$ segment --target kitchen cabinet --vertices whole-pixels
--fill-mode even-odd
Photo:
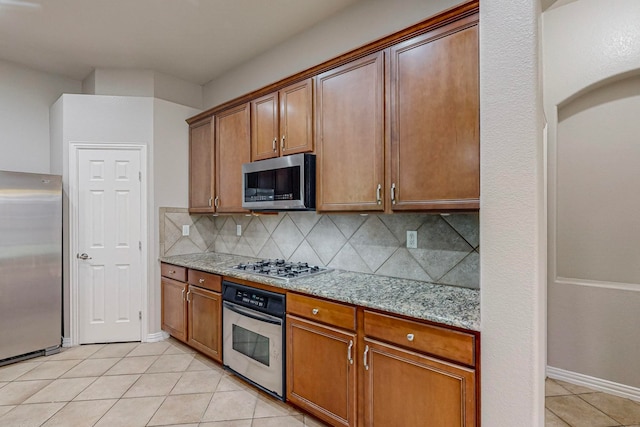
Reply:
[[[469,334],[364,310],[364,350],[363,354],[364,388],[363,394],[364,426],[408,425],[453,426],[476,426],[477,417],[476,404],[475,337]],[[435,358],[434,353],[441,356]]]
[[[357,379],[354,359],[357,349],[357,339],[355,329],[355,308],[347,305],[325,301],[289,292],[287,299],[287,400],[334,426],[356,426],[357,405],[356,394]]]
[[[187,338],[187,308],[185,295],[188,289],[188,285],[186,282],[186,268],[162,263],[161,266],[161,328],[177,339],[186,342]]]
[[[221,276],[169,264],[161,263],[161,301],[162,308],[161,315],[162,329],[175,338],[180,340],[197,350],[217,361],[222,363],[222,352],[221,325],[222,321]]]
[[[476,14],[407,40],[319,75],[316,81],[316,130],[318,181],[318,211],[343,211],[466,210],[479,208],[479,119],[478,18]]]
[[[390,81],[391,183],[391,210],[428,210],[479,209],[479,102],[478,35],[477,14],[390,47]]]
[[[313,151],[313,79],[309,78],[253,100],[251,102],[251,160],[254,161],[287,155]]]
[[[318,170],[316,188],[318,211],[384,211],[383,197],[384,175],[385,168],[384,159],[384,52],[380,51],[356,60],[318,75],[316,79],[316,166]]]
[[[187,344],[218,362],[222,362],[222,346],[221,329],[222,317],[221,276],[190,269],[188,273],[188,281],[189,285],[186,298],[187,302],[188,324]]]
[[[245,103],[218,113],[215,117],[215,194],[213,205],[217,213],[242,213],[249,211],[242,209],[242,164],[250,162],[250,115],[249,104]]]
[[[208,117],[190,125],[189,134],[189,213],[210,213],[214,212],[213,202],[215,185],[214,176],[214,145],[212,125],[212,118]]]

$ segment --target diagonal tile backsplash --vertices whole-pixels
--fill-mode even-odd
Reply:
[[[334,268],[479,289],[479,226],[477,213],[443,214],[399,214],[385,215],[333,214],[329,215],[312,212],[281,213],[277,215],[233,215],[227,216],[189,215],[186,209],[172,208],[160,208],[160,240],[161,254],[166,256],[209,251],[261,258],[281,258],[294,261],[305,261]],[[406,233],[409,229],[417,231],[418,243],[415,249],[406,249]],[[190,225],[190,236],[182,236],[182,225]],[[237,225],[242,225],[242,236],[236,236]]]

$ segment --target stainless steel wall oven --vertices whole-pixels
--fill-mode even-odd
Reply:
[[[284,387],[285,363],[285,295],[249,287],[223,280],[223,363],[226,368],[270,394],[285,401]]]

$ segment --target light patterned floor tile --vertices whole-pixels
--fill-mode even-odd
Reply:
[[[198,427],[251,427],[252,423],[252,419],[246,419],[242,420],[235,420],[219,421],[200,423]]]
[[[105,376],[100,377],[76,397],[74,400],[78,401],[83,400],[114,399],[120,398],[138,379],[141,376],[136,374],[134,375],[127,375]]]
[[[547,378],[545,382],[545,396],[554,396],[567,395],[574,394],[563,387],[555,381],[551,379]]]
[[[26,361],[5,366],[0,368],[0,381],[12,381],[23,375],[33,369],[40,365],[42,361]]]
[[[142,398],[119,399],[116,403],[95,425],[95,427],[145,427],[153,415],[164,401],[164,397],[144,397]]]
[[[304,414],[304,425],[310,427],[326,427],[329,426],[316,418],[312,416]]]
[[[208,408],[203,416],[202,421],[221,421],[228,420],[251,419],[253,416],[254,410],[257,400],[257,395],[247,391],[241,390],[239,391],[220,391],[215,393]]]
[[[159,356],[143,356],[139,357],[126,357],[120,360],[110,369],[104,375],[116,375],[139,374],[145,373],[153,363],[157,360]]]
[[[129,389],[124,395],[125,398],[134,397],[165,396],[169,394],[181,377],[181,373],[160,373],[156,374],[143,374]]]
[[[147,373],[176,372],[185,372],[194,358],[193,354],[170,354],[168,355],[162,355],[151,365],[147,371]]]
[[[67,348],[63,348],[60,353],[50,356],[46,357],[45,360],[83,360],[89,357],[99,350],[104,347],[104,344],[91,344],[89,345],[81,345]]]
[[[98,400],[70,402],[59,411],[44,424],[43,427],[91,427],[116,403],[116,399]]]
[[[569,383],[564,381],[555,379],[554,381],[561,386],[569,391],[574,394],[592,393],[596,392],[596,390],[586,387]]]
[[[59,377],[81,362],[81,360],[62,360],[60,361],[46,361],[26,373],[18,378],[16,379],[19,381],[33,380],[54,379]]]
[[[304,427],[304,420],[302,415],[297,416],[274,417],[270,418],[262,418],[254,419],[251,427]]]
[[[88,359],[84,360],[61,376],[61,378],[69,378],[88,377],[92,376],[94,377],[101,376],[118,362],[118,359],[112,358],[103,358],[101,359]]]
[[[45,387],[27,399],[24,403],[35,403],[58,402],[67,402],[72,400],[81,392],[97,379],[97,377],[89,377],[85,378],[58,379],[53,381]]]
[[[187,371],[197,371],[210,370],[214,370],[218,371],[222,373],[225,372],[221,366],[210,359],[206,358],[202,355],[196,354],[194,358],[187,369]]]
[[[14,408],[15,408],[15,405],[7,405],[5,406],[0,406],[0,417],[8,412]]]
[[[589,427],[605,427],[618,426],[617,422],[589,404],[576,395],[571,396],[554,396],[546,398],[546,407],[563,420],[572,426]]]
[[[163,354],[163,355],[178,354],[196,354],[195,350],[175,340],[169,341],[171,344]]]
[[[249,390],[250,386],[245,382],[233,375],[224,375],[220,380],[216,389],[216,391],[241,391]]]
[[[571,427],[548,409],[545,409],[545,427]]]
[[[50,418],[66,404],[64,403],[35,403],[37,404],[20,405],[8,412],[0,418],[0,425],[9,427],[39,427]]]
[[[298,415],[297,411],[292,407],[276,399],[259,396],[256,405],[253,416],[253,418],[282,417],[294,415]]]
[[[20,404],[33,395],[47,386],[52,380],[35,380],[33,381],[19,381],[13,382],[0,389],[0,405],[13,405]]]
[[[173,396],[168,396],[150,421],[148,425],[152,426],[159,425],[199,422],[211,399],[213,393],[196,394]]]
[[[222,377],[221,373],[211,370],[205,371],[186,372],[182,374],[179,380],[175,386],[171,391],[172,395],[180,394],[201,393],[212,393],[216,391],[219,382]]]
[[[169,348],[170,344],[165,341],[160,342],[146,343],[141,343],[129,353],[128,352],[127,357],[148,356],[159,355],[165,352]]]
[[[105,346],[89,357],[92,359],[95,358],[119,358],[124,357],[136,348],[140,343],[135,342],[131,343],[117,343],[105,345]]]
[[[628,399],[623,398],[603,393],[593,393],[589,394],[581,394],[580,397],[606,414],[620,423],[625,425],[640,424],[640,403],[637,403]]]

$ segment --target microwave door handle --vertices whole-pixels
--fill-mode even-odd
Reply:
[[[223,306],[234,312],[248,317],[256,320],[278,325],[282,325],[282,319],[248,309],[242,307],[232,303],[224,301]]]

